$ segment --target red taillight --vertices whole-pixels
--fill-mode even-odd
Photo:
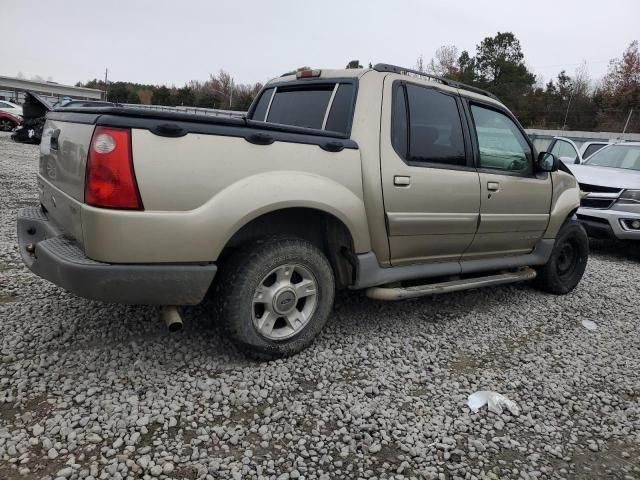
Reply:
[[[88,156],[85,183],[85,203],[98,207],[142,210],[143,206],[138,190],[132,160],[130,130],[102,127],[97,127],[94,132]]]

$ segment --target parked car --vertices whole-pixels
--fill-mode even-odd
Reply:
[[[588,141],[590,142],[585,142],[581,145],[579,153],[581,158],[581,164],[592,155],[598,151],[602,148],[616,142],[612,141]]]
[[[117,105],[111,102],[96,100],[66,100],[54,104],[53,108],[66,108],[89,107],[99,107],[113,106]]]
[[[9,113],[13,115],[22,117],[23,113],[23,109],[20,105],[4,100],[0,100],[0,112],[4,112]]]
[[[0,111],[0,131],[11,131],[18,127],[22,122],[22,118],[16,115],[2,111]]]
[[[578,218],[586,228],[590,236],[598,238],[615,238],[623,240],[640,240],[640,142],[625,142],[604,147],[590,157],[581,165],[572,165],[571,169],[578,180],[581,189],[586,195],[582,198]]]
[[[577,181],[551,153],[536,154],[531,142],[511,112],[491,94],[463,84],[390,65],[380,64],[369,70],[305,70],[270,81],[258,95],[245,119],[115,107],[59,109],[48,114],[42,143],[38,181],[41,206],[18,213],[18,241],[23,260],[33,272],[81,296],[111,302],[160,305],[169,328],[182,324],[176,305],[198,304],[212,287],[219,322],[237,345],[253,354],[275,358],[301,351],[320,332],[332,308],[335,288],[365,289],[373,299],[392,300],[534,279],[542,290],[563,295],[574,289],[582,277],[588,257],[588,237],[574,215],[581,199]]]
[[[612,142],[598,141],[591,141],[583,143],[580,149],[573,140],[563,137],[554,137],[547,150],[553,154],[566,164],[581,164],[591,155]]]

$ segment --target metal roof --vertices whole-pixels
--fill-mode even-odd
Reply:
[[[101,90],[83,87],[79,87],[43,81],[29,80],[5,76],[0,76],[0,89],[17,90],[23,91],[27,90],[47,94],[63,96],[67,95],[70,96],[82,97],[94,99],[101,99],[103,94]]]

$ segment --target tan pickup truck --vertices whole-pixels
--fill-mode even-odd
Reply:
[[[209,291],[216,301],[215,320],[221,322],[234,342],[247,352],[272,358],[303,350],[321,330],[331,311],[335,288],[366,289],[371,299],[392,300],[534,279],[546,291],[562,295],[572,290],[582,278],[588,255],[587,235],[573,217],[581,198],[576,180],[550,153],[537,154],[515,117],[492,95],[464,84],[381,63],[372,68],[360,70],[304,70],[269,81],[244,117],[228,118],[117,107],[61,109],[48,114],[43,136],[38,181],[40,206],[18,212],[19,245],[25,263],[33,272],[78,295],[108,302],[160,305],[170,327],[182,324],[176,306],[199,304]]]

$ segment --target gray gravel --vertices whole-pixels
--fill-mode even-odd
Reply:
[[[0,139],[0,479],[32,478],[67,479],[201,478],[246,479],[414,478],[439,479],[519,478],[640,479],[640,385],[639,310],[640,258],[637,247],[596,243],[584,280],[575,292],[562,298],[543,294],[523,284],[396,303],[374,303],[355,291],[340,294],[326,330],[307,351],[284,361],[257,363],[244,359],[220,334],[204,306],[185,309],[185,329],[170,335],[157,319],[158,309],[103,304],[78,298],[34,276],[21,264],[15,243],[15,210],[36,204],[37,147],[13,144],[4,134]],[[467,395],[477,390],[496,390],[517,403],[521,414],[472,413],[466,405]],[[582,326],[582,319],[597,323],[594,332]]]

